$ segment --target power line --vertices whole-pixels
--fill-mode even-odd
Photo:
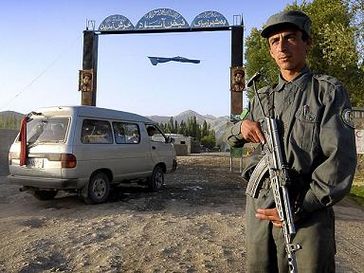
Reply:
[[[66,52],[68,52],[69,49],[73,47],[76,42],[77,41],[81,39],[82,35],[78,35],[77,38],[72,41],[69,45],[69,46],[64,49],[54,58],[52,62],[48,65],[32,80],[26,85],[18,92],[7,102],[2,106],[0,108],[1,111],[5,109],[4,108],[8,106],[18,97],[26,91],[38,80],[45,74],[47,73],[49,69],[53,67]]]

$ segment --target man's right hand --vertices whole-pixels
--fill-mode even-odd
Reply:
[[[246,141],[256,143],[265,143],[265,139],[260,127],[260,123],[249,120],[244,120],[241,124],[240,130],[243,137]]]

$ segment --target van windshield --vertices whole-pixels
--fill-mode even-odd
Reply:
[[[35,118],[31,120],[27,123],[27,141],[29,145],[37,143],[42,142],[42,143],[47,142],[55,143],[64,142],[66,137],[66,133],[69,121],[69,118],[47,118],[43,117],[41,118]]]

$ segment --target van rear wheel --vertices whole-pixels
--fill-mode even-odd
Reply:
[[[164,173],[162,167],[158,166],[156,166],[153,171],[152,176],[149,177],[147,182],[149,190],[154,192],[159,190],[163,187],[164,183]]]
[[[87,190],[87,194],[83,194],[84,198],[84,201],[89,204],[93,204],[102,203],[106,201],[108,199],[110,191],[110,184],[109,177],[104,173],[100,172],[92,176],[88,185],[88,186],[83,189],[83,192]]]
[[[33,196],[39,200],[45,201],[48,200],[52,200],[57,195],[58,191],[54,191],[40,190],[35,190],[34,189]]]

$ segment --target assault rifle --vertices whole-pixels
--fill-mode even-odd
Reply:
[[[285,243],[285,248],[288,260],[289,272],[293,273],[297,273],[297,265],[295,252],[302,247],[298,244],[293,244],[292,241],[296,232],[293,220],[289,196],[287,188],[290,182],[290,178],[288,172],[288,167],[283,156],[283,152],[281,146],[276,119],[267,116],[265,112],[256,87],[256,83],[262,75],[258,71],[247,83],[248,88],[252,85],[258,102],[264,116],[265,124],[261,124],[263,132],[266,142],[263,146],[263,157],[256,167],[251,176],[246,193],[256,199],[258,195],[261,183],[263,182],[265,173],[269,172],[270,183],[273,194],[275,205],[282,223],[283,234]]]

